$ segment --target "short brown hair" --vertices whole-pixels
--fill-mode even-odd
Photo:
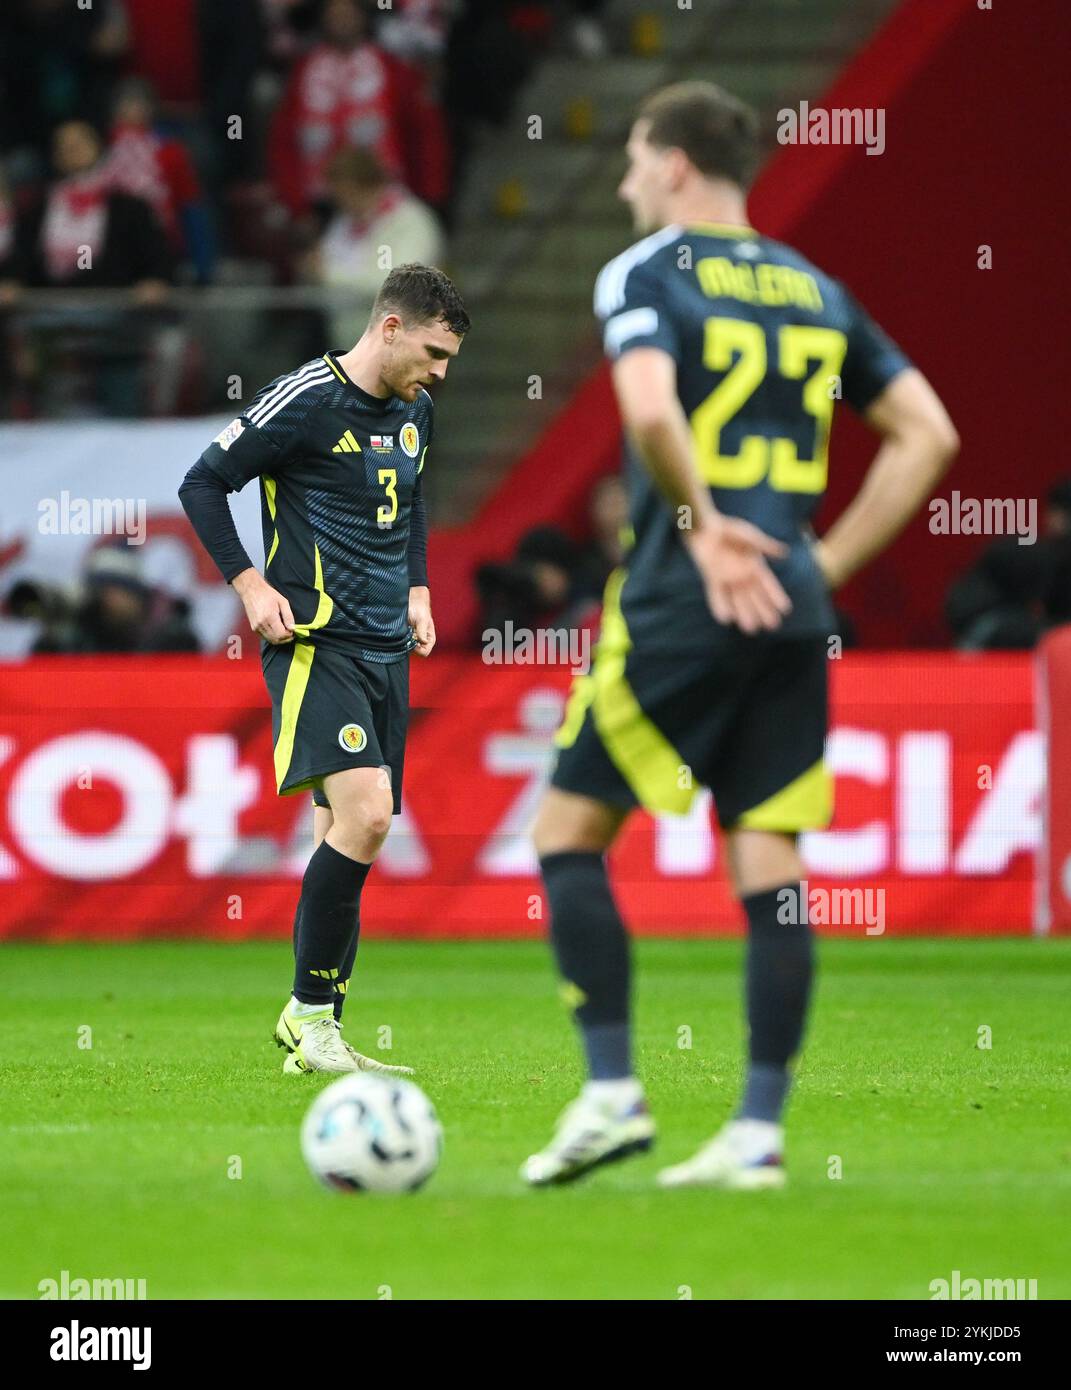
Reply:
[[[753,109],[715,84],[701,81],[686,81],[662,88],[646,98],[637,114],[637,119],[650,123],[645,139],[661,148],[680,148],[695,167],[706,177],[720,177],[746,188],[753,177],[758,155],[758,119]]]
[[[407,329],[416,325],[439,321],[458,337],[463,337],[470,329],[470,320],[460,296],[452,281],[438,268],[417,263],[407,263],[391,271],[378,292],[370,320],[374,322],[389,312],[397,312]]]

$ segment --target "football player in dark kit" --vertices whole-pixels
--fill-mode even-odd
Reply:
[[[583,1042],[590,1079],[546,1148],[527,1159],[522,1176],[533,1185],[559,1183],[651,1146],[655,1129],[631,1055],[629,942],[610,890],[605,855],[632,808],[683,814],[702,785],[710,787],[725,836],[729,875],[748,922],[746,1005],[749,1040],[743,1094],[730,1122],[691,1158],[661,1171],[660,1185],[757,1189],[784,1184],[782,1113],[804,1030],[813,973],[813,947],[797,836],[829,824],[833,798],[823,755],[827,716],[827,646],[834,619],[829,594],[891,541],[930,495],[956,449],[956,433],[932,387],[840,284],[791,247],[764,237],[748,224],[745,191],[757,154],[756,121],[747,107],[710,83],[690,82],[663,89],[642,105],[627,145],[628,169],[619,191],[644,238],[607,264],[596,281],[595,302],[629,447],[629,482],[634,543],[608,584],[592,671],[576,681],[557,740],[559,758],[536,819],[534,839],[551,909],[551,938]],[[826,486],[828,440],[836,400],[843,397],[883,438],[861,490],[820,542],[808,525]]]
[[[434,267],[410,263],[391,271],[377,296],[366,331],[350,351],[331,351],[268,384],[208,448],[186,476],[178,494],[200,539],[243,603],[251,628],[261,636],[263,669],[273,708],[274,770],[279,795],[313,792],[316,845],[305,872],[294,922],[295,973],[292,997],[277,1021],[275,1040],[287,1050],[284,1072],[408,1072],[361,1055],[341,1037],[342,1009],[357,950],[361,888],[400,806],[408,706],[408,653],[430,655],[435,639],[426,567],[427,522],[420,481],[433,429],[433,406],[426,387],[444,377],[470,322],[452,281]],[[266,562],[263,576],[254,568],[237,535],[226,495],[260,479]]]

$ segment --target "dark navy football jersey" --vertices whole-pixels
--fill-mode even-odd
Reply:
[[[794,250],[745,228],[705,225],[670,226],[638,243],[605,265],[595,285],[595,310],[603,324],[605,350],[611,360],[636,347],[658,347],[674,357],[679,398],[692,430],[696,462],[719,512],[747,519],[791,548],[773,567],[794,604],[780,631],[792,637],[831,631],[833,613],[827,590],[812,554],[810,520],[826,488],[829,436],[836,400],[843,399],[861,413],[909,362],[843,287]],[[682,543],[675,514],[630,448],[628,466],[633,541],[621,605],[633,637],[660,645],[690,644],[714,625],[697,571]]]
[[[373,661],[394,661],[413,646],[408,618],[410,526],[414,507],[420,506],[420,477],[432,432],[432,400],[426,391],[411,402],[373,397],[351,381],[338,366],[335,353],[328,353],[271,382],[204,452],[201,462],[234,491],[260,478],[267,581],[287,597],[296,619],[296,636]]]

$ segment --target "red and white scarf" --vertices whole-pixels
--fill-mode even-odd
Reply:
[[[175,232],[175,215],[161,160],[164,141],[152,131],[136,125],[117,124],[112,131],[112,140],[106,162],[106,170],[114,188],[145,201],[151,206],[161,224],[173,236]]]
[[[93,258],[102,254],[107,215],[108,177],[104,168],[99,164],[94,169],[59,180],[49,190],[41,233],[41,247],[49,279],[60,282],[72,279],[79,270],[89,268]],[[88,263],[83,253],[87,247],[89,252]]]
[[[345,52],[323,43],[309,54],[299,80],[296,129],[306,195],[314,198],[324,196],[323,171],[333,152],[345,146],[359,146],[374,151],[389,174],[398,175],[402,169],[402,148],[394,117],[387,59],[373,44],[363,44]]]

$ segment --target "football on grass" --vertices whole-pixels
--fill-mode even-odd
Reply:
[[[302,1152],[315,1178],[334,1190],[391,1193],[413,1191],[424,1184],[437,1167],[442,1147],[442,1130],[434,1107],[419,1087],[408,1081],[358,1073],[334,1081],[316,1099],[305,1116],[301,1133]]]

